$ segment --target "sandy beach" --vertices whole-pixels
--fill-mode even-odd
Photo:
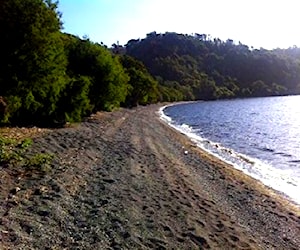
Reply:
[[[0,166],[0,249],[282,249],[300,249],[300,209],[270,189],[227,164],[211,156],[197,147],[185,136],[171,128],[158,117],[159,104],[131,109],[122,109],[110,113],[100,112],[81,123],[67,128],[51,130],[35,138],[31,151],[36,152],[50,153],[55,155],[52,165],[46,172],[31,172]]]

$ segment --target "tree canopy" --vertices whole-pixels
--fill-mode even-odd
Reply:
[[[270,51],[264,49],[256,50],[240,43],[236,44],[231,40],[223,41],[219,39],[208,39],[209,36],[204,34],[186,35],[168,32],[163,34],[158,34],[152,31],[145,39],[131,40],[127,43],[126,48],[127,54],[143,62],[151,74],[161,79],[161,84],[165,86],[172,86],[179,90],[183,95],[183,99],[214,99],[239,97],[264,96],[294,94],[299,94],[300,90],[299,86],[300,80],[300,55],[298,48],[283,50],[278,49]]]
[[[0,51],[0,125],[23,125],[58,126],[68,122],[80,121],[84,117],[100,110],[109,111],[121,106],[130,107],[163,101],[200,100],[209,100],[225,98],[266,96],[277,95],[300,94],[300,49],[296,47],[287,49],[265,50],[250,49],[241,43],[236,44],[231,40],[223,41],[211,38],[204,34],[186,35],[168,32],[164,34],[150,33],[145,39],[130,40],[125,47],[115,43],[110,49],[103,45],[62,32],[61,15],[57,9],[58,3],[51,0],[16,0],[12,1],[0,0],[0,32],[2,43]]]
[[[127,55],[122,55],[121,60],[122,64],[130,78],[129,85],[130,83],[130,89],[128,94],[126,98],[125,105],[130,107],[135,106],[139,104],[143,105],[156,102],[158,97],[158,82],[155,80],[142,63]]]
[[[129,78],[121,64],[118,57],[113,55],[108,49],[103,46],[94,43],[88,40],[83,40],[73,36],[66,35],[66,48],[68,56],[68,65],[67,69],[68,75],[75,77],[84,76],[88,77],[91,83],[88,96],[93,106],[93,111],[102,110],[110,110],[124,102],[128,93],[129,86],[128,84]]]
[[[27,120],[34,120],[39,119],[41,123],[45,123],[54,118],[55,106],[59,98],[61,89],[65,86],[66,82],[65,72],[66,60],[65,54],[60,32],[60,21],[58,13],[56,10],[57,4],[50,1],[34,0],[23,1],[19,0],[12,1],[1,1],[0,8],[0,30],[2,45],[0,48],[0,65],[1,69],[0,76],[0,96],[4,96],[7,103],[7,112],[2,115],[2,120],[25,124]]]

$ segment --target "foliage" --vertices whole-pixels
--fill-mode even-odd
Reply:
[[[26,139],[18,143],[16,140],[3,138],[4,137],[0,137],[0,164],[3,165],[9,165],[13,164],[17,162],[23,161],[23,154],[27,147],[29,147],[32,143],[31,139]]]
[[[88,40],[82,40],[73,36],[66,36],[66,45],[68,56],[68,74],[73,77],[84,76],[88,77],[91,83],[89,89],[89,98],[94,111],[101,109],[110,110],[121,105],[120,103],[124,102],[127,95],[129,86],[128,83],[129,79],[117,57],[112,55],[108,49],[98,44],[93,43]]]
[[[300,94],[300,49],[296,48],[292,48],[285,50],[278,49],[271,51],[263,49],[257,50],[252,49],[240,43],[236,44],[231,40],[223,41],[217,38],[213,39],[204,34],[185,35],[168,32],[164,34],[159,34],[152,32],[144,39],[140,40],[131,40],[127,43],[126,48],[127,54],[143,62],[150,73],[160,80],[160,90],[164,100],[175,100],[212,99],[242,97],[296,94]],[[174,96],[174,89],[179,92],[176,99]]]
[[[121,62],[126,72],[130,78],[129,82],[130,86],[128,95],[127,95],[125,103],[126,106],[136,106],[139,104],[144,105],[156,102],[158,98],[158,85],[157,81],[153,78],[143,64],[135,59],[126,55],[121,57]]]
[[[232,40],[222,41],[204,34],[185,35],[168,32],[164,34],[150,33],[145,39],[130,40],[125,47],[114,44],[110,50],[105,46],[61,32],[62,25],[60,19],[61,14],[57,10],[58,3],[51,0],[20,0],[8,1],[0,0],[0,32],[2,43],[0,50],[0,124],[23,125],[60,126],[67,122],[81,121],[83,117],[100,110],[110,111],[122,105],[129,107],[153,103],[158,101],[207,100],[241,97],[300,94],[300,48],[294,47],[286,50],[278,49],[270,51],[250,49],[241,43],[235,44]],[[3,143],[1,161],[17,160],[20,156],[19,151],[10,151]],[[43,156],[33,161],[42,162]]]
[[[77,37],[61,33],[60,13],[56,10],[58,4],[48,0],[31,0],[25,1],[17,0],[15,1],[1,1],[0,8],[0,31],[3,45],[0,49],[1,56],[0,61],[0,96],[1,100],[0,111],[0,120],[1,124],[24,125],[60,126],[67,122],[80,121],[83,117],[99,110],[110,110],[124,103],[130,87],[128,83],[129,79],[117,56],[115,56],[105,47]]]
[[[29,170],[36,170],[44,172],[48,171],[54,156],[52,154],[42,153],[38,153],[40,154],[36,154],[30,158],[26,160],[26,161],[23,167],[26,168],[27,172]]]
[[[2,116],[2,121],[21,124],[30,124],[34,121],[42,124],[46,124],[52,120],[61,91],[66,83],[65,76],[66,59],[60,33],[60,21],[56,10],[57,4],[50,1],[45,2],[41,0],[31,0],[25,1],[17,0],[15,1],[1,1],[0,10],[0,32],[2,40],[2,45],[0,48],[0,66],[1,70],[0,75],[0,95],[7,99],[8,106],[6,114]]]
[[[20,167],[26,170],[34,169],[39,171],[43,171],[49,166],[53,159],[53,155],[44,153],[35,154],[31,157],[26,154],[28,148],[32,145],[32,141],[30,138],[26,138],[21,141],[19,141],[12,139],[8,139],[0,136],[0,165],[6,167]]]
[[[61,123],[63,124],[66,122],[76,122],[81,121],[82,118],[91,113],[92,109],[92,105],[91,105],[89,97],[88,98],[89,93],[89,89],[91,85],[91,79],[86,76],[78,76],[77,78],[73,77],[67,85],[62,92],[61,97],[57,104],[58,108],[56,115],[57,119],[57,123]]]

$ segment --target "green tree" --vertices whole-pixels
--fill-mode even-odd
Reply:
[[[151,76],[143,64],[135,59],[126,55],[121,57],[121,62],[126,71],[130,78],[129,83],[131,87],[130,88],[129,93],[126,98],[125,104],[128,106],[136,106],[139,104],[143,105],[151,103],[156,102],[158,97],[157,81]]]
[[[56,104],[59,99],[61,91],[64,87],[66,83],[65,73],[66,65],[66,58],[60,32],[61,25],[59,15],[57,11],[57,4],[51,1],[33,0],[8,0],[0,0],[0,32],[2,44],[0,48],[0,96],[4,97],[8,106],[5,114],[1,117],[3,122],[7,122],[29,124],[37,123],[47,124],[53,120],[56,108]]]
[[[116,107],[119,107],[121,103],[123,103],[128,93],[129,86],[128,82],[129,78],[121,64],[117,56],[113,56],[111,52],[105,47],[87,40],[83,40],[76,37],[66,35],[65,40],[66,48],[68,56],[68,74],[72,77],[86,76],[90,78],[91,84],[89,88],[89,94],[90,104],[93,105],[93,111],[104,110],[111,110]]]
[[[262,80],[258,80],[254,82],[250,85],[251,92],[253,97],[254,96],[258,97],[261,96],[267,96],[271,94],[271,90],[267,84],[265,84]]]
[[[91,79],[86,76],[78,76],[80,77],[70,79],[70,82],[66,86],[62,93],[60,100],[58,102],[57,107],[56,118],[56,122],[60,124],[64,124],[66,122],[78,122],[82,120],[82,118],[90,114],[92,110],[92,106],[88,97],[91,84]]]
[[[130,40],[126,46],[126,53],[143,63],[151,74],[162,79],[158,84],[166,86],[165,82],[178,82],[183,88],[174,85],[167,88],[174,88],[182,93],[184,99],[202,99],[229,98],[241,96],[247,97],[254,96],[263,96],[293,94],[299,93],[300,71],[300,49],[296,47],[285,50],[267,50],[263,49],[257,50],[251,49],[247,46],[240,43],[236,44],[232,40],[222,41],[219,39],[211,39],[205,34],[186,35],[167,32],[163,34],[152,32],[146,38],[137,40]],[[164,92],[163,96],[167,97],[166,92],[170,93],[170,90],[166,91],[166,87],[159,90]],[[192,89],[192,95],[190,95],[190,89]],[[207,78],[202,76],[207,75]],[[272,83],[279,83],[275,85]]]

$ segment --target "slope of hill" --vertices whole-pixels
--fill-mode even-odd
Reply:
[[[126,53],[143,62],[148,69],[157,79],[164,86],[174,88],[180,91],[184,100],[199,99],[211,99],[241,97],[264,96],[296,94],[300,94],[300,60],[298,48],[292,48],[285,50],[278,49],[271,51],[263,49],[258,50],[252,49],[240,43],[235,45],[232,40],[222,41],[219,39],[211,39],[207,36],[198,34],[193,35],[185,35],[173,33],[158,34],[154,32],[147,35],[146,39],[138,40],[130,40],[126,46]]]

